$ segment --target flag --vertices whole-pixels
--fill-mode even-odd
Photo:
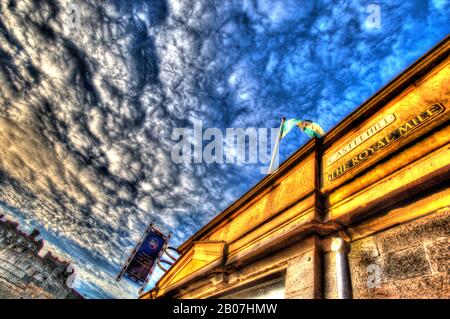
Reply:
[[[281,135],[281,139],[285,137],[295,126],[297,126],[310,137],[313,138],[313,137],[320,138],[325,134],[324,130],[316,123],[309,120],[303,120],[294,118],[284,121],[284,122],[281,129],[282,131]]]
[[[285,137],[289,132],[289,131],[300,123],[302,122],[302,120],[293,118],[295,119],[291,119],[284,121],[284,122],[281,129],[282,130],[281,139]]]
[[[316,123],[308,120],[304,120],[306,121],[302,121],[302,122],[299,126],[307,135],[313,138],[313,137],[320,138],[325,134],[324,130]]]
[[[273,166],[277,157],[280,140],[282,139],[296,126],[303,131],[312,138],[321,138],[325,133],[324,131],[318,124],[308,120],[303,120],[295,118],[287,120],[283,117],[280,125],[280,129],[278,135],[275,146],[272,152],[272,155],[269,167],[269,174],[272,173]],[[278,159],[276,164],[278,166]]]

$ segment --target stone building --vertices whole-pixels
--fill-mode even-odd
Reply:
[[[449,272],[450,208],[450,143],[450,39],[449,36],[363,104],[320,139],[312,139],[289,158],[272,174],[266,177],[179,247],[181,256],[150,291],[139,297],[144,299],[165,297],[182,298],[391,298],[450,298]]]
[[[43,247],[44,243],[43,239],[36,239],[39,235],[39,231],[35,230],[29,234],[24,233],[18,228],[18,224],[5,219],[0,214],[0,299],[74,299],[83,298],[79,293],[67,286],[67,279],[73,273],[68,270],[69,263],[62,261],[55,257],[49,251],[44,257],[38,254]]]

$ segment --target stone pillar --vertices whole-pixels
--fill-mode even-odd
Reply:
[[[315,299],[322,298],[322,269],[321,246],[320,239],[316,235],[304,240],[308,242],[308,248],[303,252],[289,261],[286,274],[285,293],[285,298],[290,299]]]

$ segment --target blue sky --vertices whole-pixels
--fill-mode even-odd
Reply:
[[[175,164],[170,158],[172,130],[177,127],[192,127],[194,119],[203,120],[203,126],[220,128],[277,127],[282,116],[312,119],[328,131],[364,101],[449,34],[449,0],[369,1],[268,1],[182,1],[178,0],[158,1],[38,1],[2,1],[0,10],[0,207],[8,216],[21,220],[25,227],[40,229],[51,248],[67,259],[72,258],[78,269],[78,289],[89,298],[135,298],[138,288],[127,282],[115,283],[114,279],[129,251],[153,217],[163,230],[173,232],[172,246],[180,244],[262,178],[257,165]],[[285,159],[308,140],[306,135],[294,130],[281,144],[281,160]],[[367,21],[372,12],[367,9],[370,4],[380,5],[381,28],[372,28]],[[152,279],[152,284],[162,273],[158,271]]]

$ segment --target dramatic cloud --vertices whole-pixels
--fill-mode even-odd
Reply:
[[[448,1],[380,1],[381,29],[373,29],[367,22],[369,1],[312,1],[306,0],[170,1],[4,0],[0,5],[0,208],[30,226],[40,228],[50,247],[73,260],[78,267],[80,290],[89,297],[135,297],[137,288],[123,281],[119,284],[113,281],[129,251],[153,217],[163,230],[173,232],[172,246],[178,245],[263,177],[257,165],[209,164],[175,164],[170,157],[174,142],[169,137],[176,126],[192,128],[194,120],[202,120],[204,128],[277,127],[282,116],[307,118],[316,121],[328,130],[377,90],[449,33],[448,17],[450,13]],[[281,155],[282,160],[307,141],[307,137],[295,132],[283,141]]]

